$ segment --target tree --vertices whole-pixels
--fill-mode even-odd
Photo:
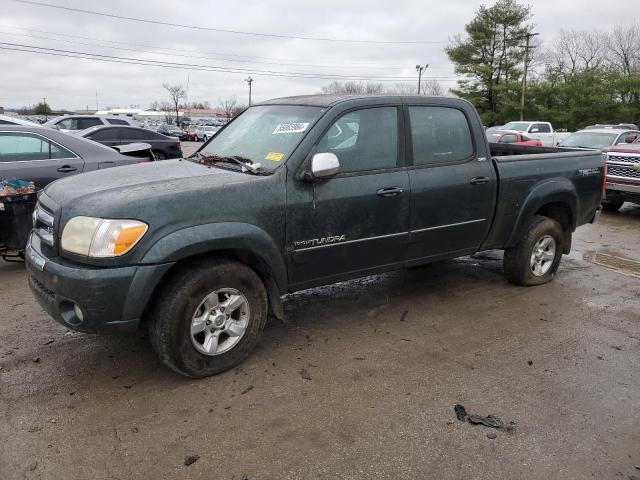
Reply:
[[[229,119],[233,118],[236,113],[237,115],[237,110],[238,106],[237,102],[237,98],[235,95],[224,99],[219,99],[219,107],[224,113],[226,118]]]
[[[177,85],[171,86],[165,83],[163,87],[169,94],[173,108],[175,112],[175,124],[179,126],[179,114],[180,100],[186,96],[186,92],[182,86]]]
[[[362,95],[371,94],[406,95],[416,95],[416,84],[403,82],[399,82],[389,86],[385,86],[381,83],[377,83],[341,82],[335,81],[321,88],[321,93],[328,94]],[[435,80],[423,80],[421,87],[421,92],[424,95],[439,96],[444,96],[446,92],[443,86]]]
[[[498,112],[506,102],[517,102],[517,96],[520,91],[521,64],[524,58],[523,39],[532,27],[526,24],[530,17],[530,7],[521,5],[514,0],[499,0],[492,7],[481,6],[472,21],[465,26],[466,36],[457,35],[445,50],[450,60],[454,63],[456,74],[464,75],[466,79],[459,82],[459,89],[453,92],[471,101],[480,112],[486,124],[493,124],[499,117]]]
[[[33,113],[37,115],[51,115],[52,111],[50,107],[47,103],[43,102],[38,102],[33,109]]]
[[[382,83],[360,82],[349,81],[345,82],[334,81],[320,89],[323,94],[335,94],[352,95],[375,94],[383,93],[384,87]]]

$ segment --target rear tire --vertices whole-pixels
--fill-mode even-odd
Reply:
[[[618,200],[615,200],[611,201],[604,201],[602,202],[602,206],[603,210],[610,212],[615,212],[619,210],[622,206],[624,203],[624,201]]]
[[[212,259],[188,264],[173,276],[169,282],[162,288],[150,313],[149,335],[152,345],[163,364],[186,377],[201,378],[217,374],[234,367],[247,358],[260,339],[267,317],[267,295],[264,285],[256,273],[245,265],[235,261],[222,259]],[[234,298],[242,297],[239,301],[242,306],[236,310],[226,302],[233,302],[232,296],[226,297],[229,291],[234,292]],[[214,348],[208,350],[205,335],[213,336],[216,331],[218,335]],[[223,309],[227,304],[227,314]],[[222,325],[217,325],[219,319]],[[213,301],[206,300],[213,297]],[[241,312],[236,315],[232,312]]]
[[[552,280],[559,266],[562,256],[564,235],[562,228],[558,222],[547,217],[535,215],[518,242],[514,247],[505,249],[503,264],[505,275],[510,282],[523,286],[531,286],[544,284]]]

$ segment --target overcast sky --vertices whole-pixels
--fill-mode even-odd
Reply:
[[[461,32],[481,3],[469,0],[427,1],[326,0],[318,2],[270,0],[266,2],[236,1],[207,2],[191,0],[111,0],[104,2],[81,0],[41,0],[42,3],[191,26],[295,37],[332,38],[353,42],[325,41],[225,33],[202,29],[173,27],[94,15],[7,0],[0,1],[0,48],[13,44],[103,55],[243,70],[236,73],[205,71],[194,67],[177,69],[106,62],[6,50],[0,50],[0,106],[11,107],[36,104],[43,96],[54,109],[96,108],[96,90],[100,108],[136,105],[146,109],[153,100],[167,100],[162,83],[188,85],[188,101],[208,101],[215,107],[221,99],[235,94],[241,103],[247,103],[248,89],[244,79],[250,74],[253,78],[253,100],[258,101],[275,97],[317,92],[332,79],[282,77],[267,75],[265,71],[313,76],[340,76],[376,79],[381,76],[393,83],[403,77],[416,83],[416,63],[430,64],[425,77],[437,77],[446,89],[456,85],[453,68],[443,51],[450,37]],[[627,7],[600,0],[532,0],[533,23],[543,42],[550,43],[561,29],[606,29],[633,21]],[[396,42],[432,42],[428,43],[367,43],[354,41]]]

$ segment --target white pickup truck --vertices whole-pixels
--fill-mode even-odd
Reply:
[[[555,132],[550,122],[530,121],[514,121],[506,124],[501,128],[504,130],[515,131],[526,135],[531,138],[539,139],[544,146],[555,146],[571,134],[567,132]]]

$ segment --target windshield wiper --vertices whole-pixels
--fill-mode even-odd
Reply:
[[[266,175],[267,173],[262,168],[259,163],[255,164],[249,159],[238,155],[234,156],[205,155],[197,151],[192,157],[195,157],[197,162],[206,165],[212,165],[215,163],[232,163],[241,166],[243,172],[247,171],[255,175]]]

